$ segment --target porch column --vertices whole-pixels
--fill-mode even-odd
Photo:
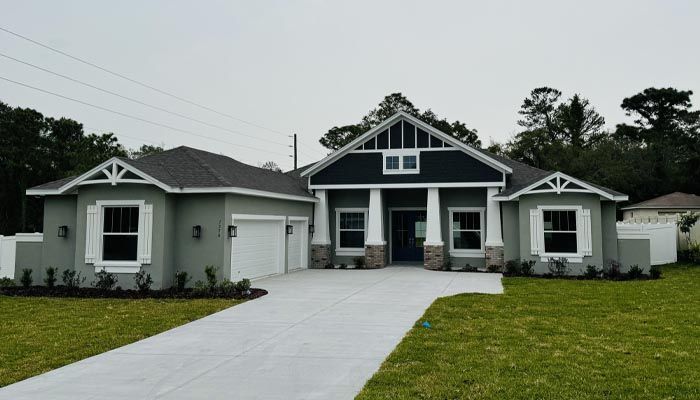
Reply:
[[[327,190],[318,189],[314,191],[318,201],[314,206],[314,232],[310,247],[311,253],[311,268],[324,268],[327,263],[332,262],[331,257],[331,246],[328,215],[328,205]]]
[[[441,233],[441,212],[439,192],[439,188],[427,188],[427,195],[426,230],[426,238],[424,244],[424,268],[435,270],[441,269],[444,262],[444,244]]]
[[[492,198],[499,193],[499,188],[495,187],[487,187],[486,212],[486,229],[485,248],[486,266],[501,267],[504,265],[504,258],[501,220],[500,203]]]
[[[377,188],[375,189],[370,189],[367,234],[365,244],[365,255],[367,268],[383,268],[386,264],[386,242],[384,239],[384,218],[382,196],[382,190]]]

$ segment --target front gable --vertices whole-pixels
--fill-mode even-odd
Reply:
[[[505,174],[512,172],[509,167],[462,143],[450,136],[405,113],[398,113],[301,174],[309,177],[309,188],[314,188],[355,185],[434,185],[455,186],[504,186]]]

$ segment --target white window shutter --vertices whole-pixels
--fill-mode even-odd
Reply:
[[[88,205],[87,208],[86,234],[85,249],[85,264],[94,264],[96,260],[97,248],[99,237],[98,230],[99,232],[98,209],[97,205]]]
[[[151,264],[152,242],[152,234],[153,212],[153,205],[149,204],[145,204],[142,209],[141,219],[143,222],[141,233],[141,242],[142,244],[141,249],[140,262],[143,264]]]
[[[533,255],[539,255],[541,246],[540,239],[540,209],[530,209],[530,231],[531,253]]]
[[[592,256],[592,243],[591,220],[591,216],[590,209],[582,209],[582,244],[581,251],[584,256]]]

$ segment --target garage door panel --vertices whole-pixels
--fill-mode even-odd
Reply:
[[[235,220],[239,230],[237,237],[232,239],[231,275],[233,281],[245,278],[250,279],[281,273],[281,249],[283,237],[283,222],[260,219],[243,219]]]

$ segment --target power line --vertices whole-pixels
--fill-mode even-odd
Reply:
[[[287,144],[271,140],[248,134],[204,121],[176,112],[135,99],[79,80],[68,76],[13,57],[0,52],[0,56],[4,57],[11,60],[67,80],[114,96],[123,99],[160,111],[188,120],[196,122],[200,124],[236,134],[259,140],[278,145],[287,146]]]
[[[156,122],[108,108],[93,104],[63,95],[13,80],[0,76],[0,79],[21,86],[58,97],[67,100],[71,101],[104,111],[153,125],[195,136],[227,144],[238,147],[242,147],[257,151],[285,156],[289,155],[286,153],[281,153],[255,147],[230,142],[216,138],[200,134],[168,125]]]

